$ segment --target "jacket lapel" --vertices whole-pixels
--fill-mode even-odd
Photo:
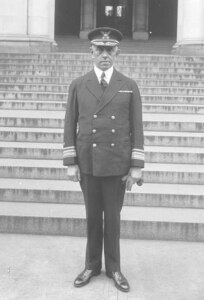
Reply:
[[[108,86],[104,92],[101,96],[100,101],[96,109],[95,113],[97,113],[107,105],[113,98],[124,84],[124,82],[121,77],[119,72],[114,69],[112,77]]]
[[[103,92],[99,83],[96,75],[93,69],[92,71],[91,71],[87,74],[87,78],[86,85],[89,91],[98,99],[100,99],[102,96]]]

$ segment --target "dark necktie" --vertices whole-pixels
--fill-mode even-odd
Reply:
[[[101,75],[101,83],[100,83],[103,90],[103,91],[107,88],[108,84],[104,78],[105,78],[105,74],[104,71]]]

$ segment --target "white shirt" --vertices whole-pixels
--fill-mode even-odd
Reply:
[[[100,84],[101,80],[101,76],[103,72],[105,73],[105,78],[104,76],[105,81],[109,84],[110,81],[113,73],[113,66],[106,70],[107,71],[103,71],[100,69],[95,65],[94,66],[94,70]]]

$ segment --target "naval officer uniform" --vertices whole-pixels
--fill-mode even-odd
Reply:
[[[100,273],[102,265],[102,251],[104,242],[104,250],[106,274],[114,279],[116,286],[123,291],[129,291],[129,284],[123,289],[122,285],[126,280],[121,273],[120,262],[120,213],[122,208],[125,190],[124,176],[128,174],[131,169],[144,167],[144,143],[142,117],[142,107],[140,93],[136,82],[117,71],[113,65],[105,71],[94,65],[93,69],[86,74],[72,81],[70,85],[65,118],[64,133],[63,162],[64,166],[78,166],[80,173],[80,183],[85,202],[87,223],[87,242],[85,266],[86,277],[84,271],[78,279],[78,285],[76,281],[74,286],[82,286],[88,282],[92,276]],[[114,29],[108,28],[99,28],[89,33],[89,38],[92,44],[98,46],[115,47],[121,39],[121,33]],[[119,285],[113,274],[121,274]]]

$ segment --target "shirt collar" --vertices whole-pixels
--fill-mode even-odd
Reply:
[[[105,73],[105,78],[104,78],[109,85],[109,83],[113,73],[113,66],[112,66],[108,69],[106,71],[103,71],[100,69],[95,65],[94,66],[94,70],[100,84],[101,78],[101,76],[103,72]]]

